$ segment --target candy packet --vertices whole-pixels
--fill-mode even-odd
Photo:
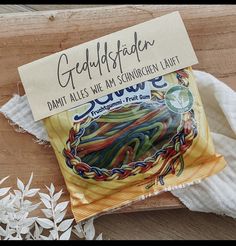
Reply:
[[[181,186],[193,183],[208,177],[220,171],[225,165],[224,157],[216,153],[212,141],[207,121],[191,67],[183,69],[154,78],[114,92],[81,105],[43,119],[52,146],[54,150],[70,196],[72,211],[77,222],[93,217],[124,206],[149,196]]]

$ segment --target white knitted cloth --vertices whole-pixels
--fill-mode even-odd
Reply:
[[[236,93],[226,85],[211,75],[207,73],[199,71],[193,71],[196,77],[199,90],[212,134],[212,136],[215,146],[217,152],[225,156],[225,158],[228,164],[226,168],[218,174],[208,178],[200,183],[185,188],[172,191],[172,194],[178,197],[189,209],[194,211],[211,212],[224,215],[223,214],[236,218],[236,153],[235,149],[236,145]],[[4,105],[0,109],[3,114],[12,121],[28,132],[34,135],[40,140],[47,141],[48,137],[43,125],[42,122],[34,122],[33,118],[26,96],[20,96],[16,95]]]

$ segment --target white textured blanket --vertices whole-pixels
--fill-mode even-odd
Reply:
[[[207,73],[199,71],[194,71],[206,114],[212,134],[212,136],[217,152],[225,156],[225,158],[228,164],[226,168],[218,174],[208,178],[200,183],[185,188],[172,191],[172,193],[180,199],[190,210],[206,212],[213,212],[219,214],[224,214],[236,218],[236,134],[236,92],[235,92],[223,83],[211,75]],[[40,140],[47,141],[48,137],[43,125],[42,122],[34,122],[33,118],[26,96],[20,96],[16,95],[0,108],[0,111],[8,118],[26,131],[34,135]]]

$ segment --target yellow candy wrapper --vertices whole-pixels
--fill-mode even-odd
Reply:
[[[193,183],[215,174],[224,168],[226,163],[223,157],[215,152],[204,110],[199,94],[191,67],[184,69],[137,84],[74,108],[43,119],[46,128],[61,169],[68,190],[70,194],[72,211],[77,222],[96,216],[166,190],[170,190],[178,186]]]

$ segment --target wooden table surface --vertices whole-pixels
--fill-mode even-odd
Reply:
[[[183,6],[152,6],[135,6],[119,7],[115,10],[111,10],[112,6],[104,10],[104,14],[110,15],[116,13],[121,13],[117,18],[120,18],[119,25],[108,23],[104,28],[104,34],[120,29],[124,26],[141,22],[172,11],[179,10],[183,18],[199,60],[199,64],[195,68],[209,72],[221,79],[234,89],[236,89],[236,83],[233,82],[236,78],[236,6]],[[186,209],[172,209],[183,205],[177,199],[167,193],[159,199],[154,198],[147,200],[149,208],[172,208],[171,210],[145,211],[145,212],[104,215],[95,221],[96,227],[98,232],[104,232],[104,238],[117,239],[236,239],[236,223],[233,219],[210,214],[191,212]],[[50,10],[84,8],[81,19],[85,21],[90,19],[85,16],[91,13],[93,18],[96,18],[96,8],[103,7],[96,5],[0,5],[0,14],[7,14],[0,17],[0,21],[11,16],[6,13],[26,12],[46,10]],[[14,72],[10,71],[6,64],[3,70],[7,72],[0,77],[7,78],[6,84],[8,85],[6,93],[0,99],[0,106],[9,98],[9,93],[17,89],[16,84],[11,80],[15,79]],[[8,167],[9,163],[4,158],[6,153],[0,153],[0,157],[1,165],[5,165],[5,170],[9,172],[3,174],[16,173],[13,166]],[[93,30],[90,36],[85,32],[84,36],[80,38],[80,42],[100,36],[102,31]],[[9,130],[10,128],[6,120],[1,127],[9,134],[13,134],[20,142],[21,134]],[[76,37],[60,43],[60,50],[75,45]],[[0,35],[0,39],[4,40],[9,34],[7,34],[7,26],[0,25],[0,29],[5,30]],[[144,202],[133,205],[137,210],[141,210],[147,206]],[[8,51],[11,56],[11,50],[0,49],[0,58]],[[6,25],[14,25],[16,30],[19,28],[19,34],[21,30],[15,23],[9,23]],[[121,14],[122,7],[127,9],[128,14]],[[27,40],[22,43],[22,48],[27,47]],[[59,182],[58,186],[63,186],[63,180],[59,178]],[[136,20],[132,17],[135,13],[140,16]],[[26,142],[32,141],[32,137],[28,136]],[[52,162],[53,156],[48,156],[48,160]],[[49,17],[57,12],[48,12]],[[125,212],[132,210],[133,207],[128,207]],[[0,80],[0,87],[3,85]],[[42,12],[44,16],[47,12]],[[30,59],[30,55],[25,60]],[[61,175],[58,171],[56,175]],[[37,186],[37,181],[33,183]],[[6,138],[6,135],[0,134]],[[0,68],[2,74],[3,69]],[[16,149],[16,153],[20,152]],[[44,56],[48,54],[45,52]]]

